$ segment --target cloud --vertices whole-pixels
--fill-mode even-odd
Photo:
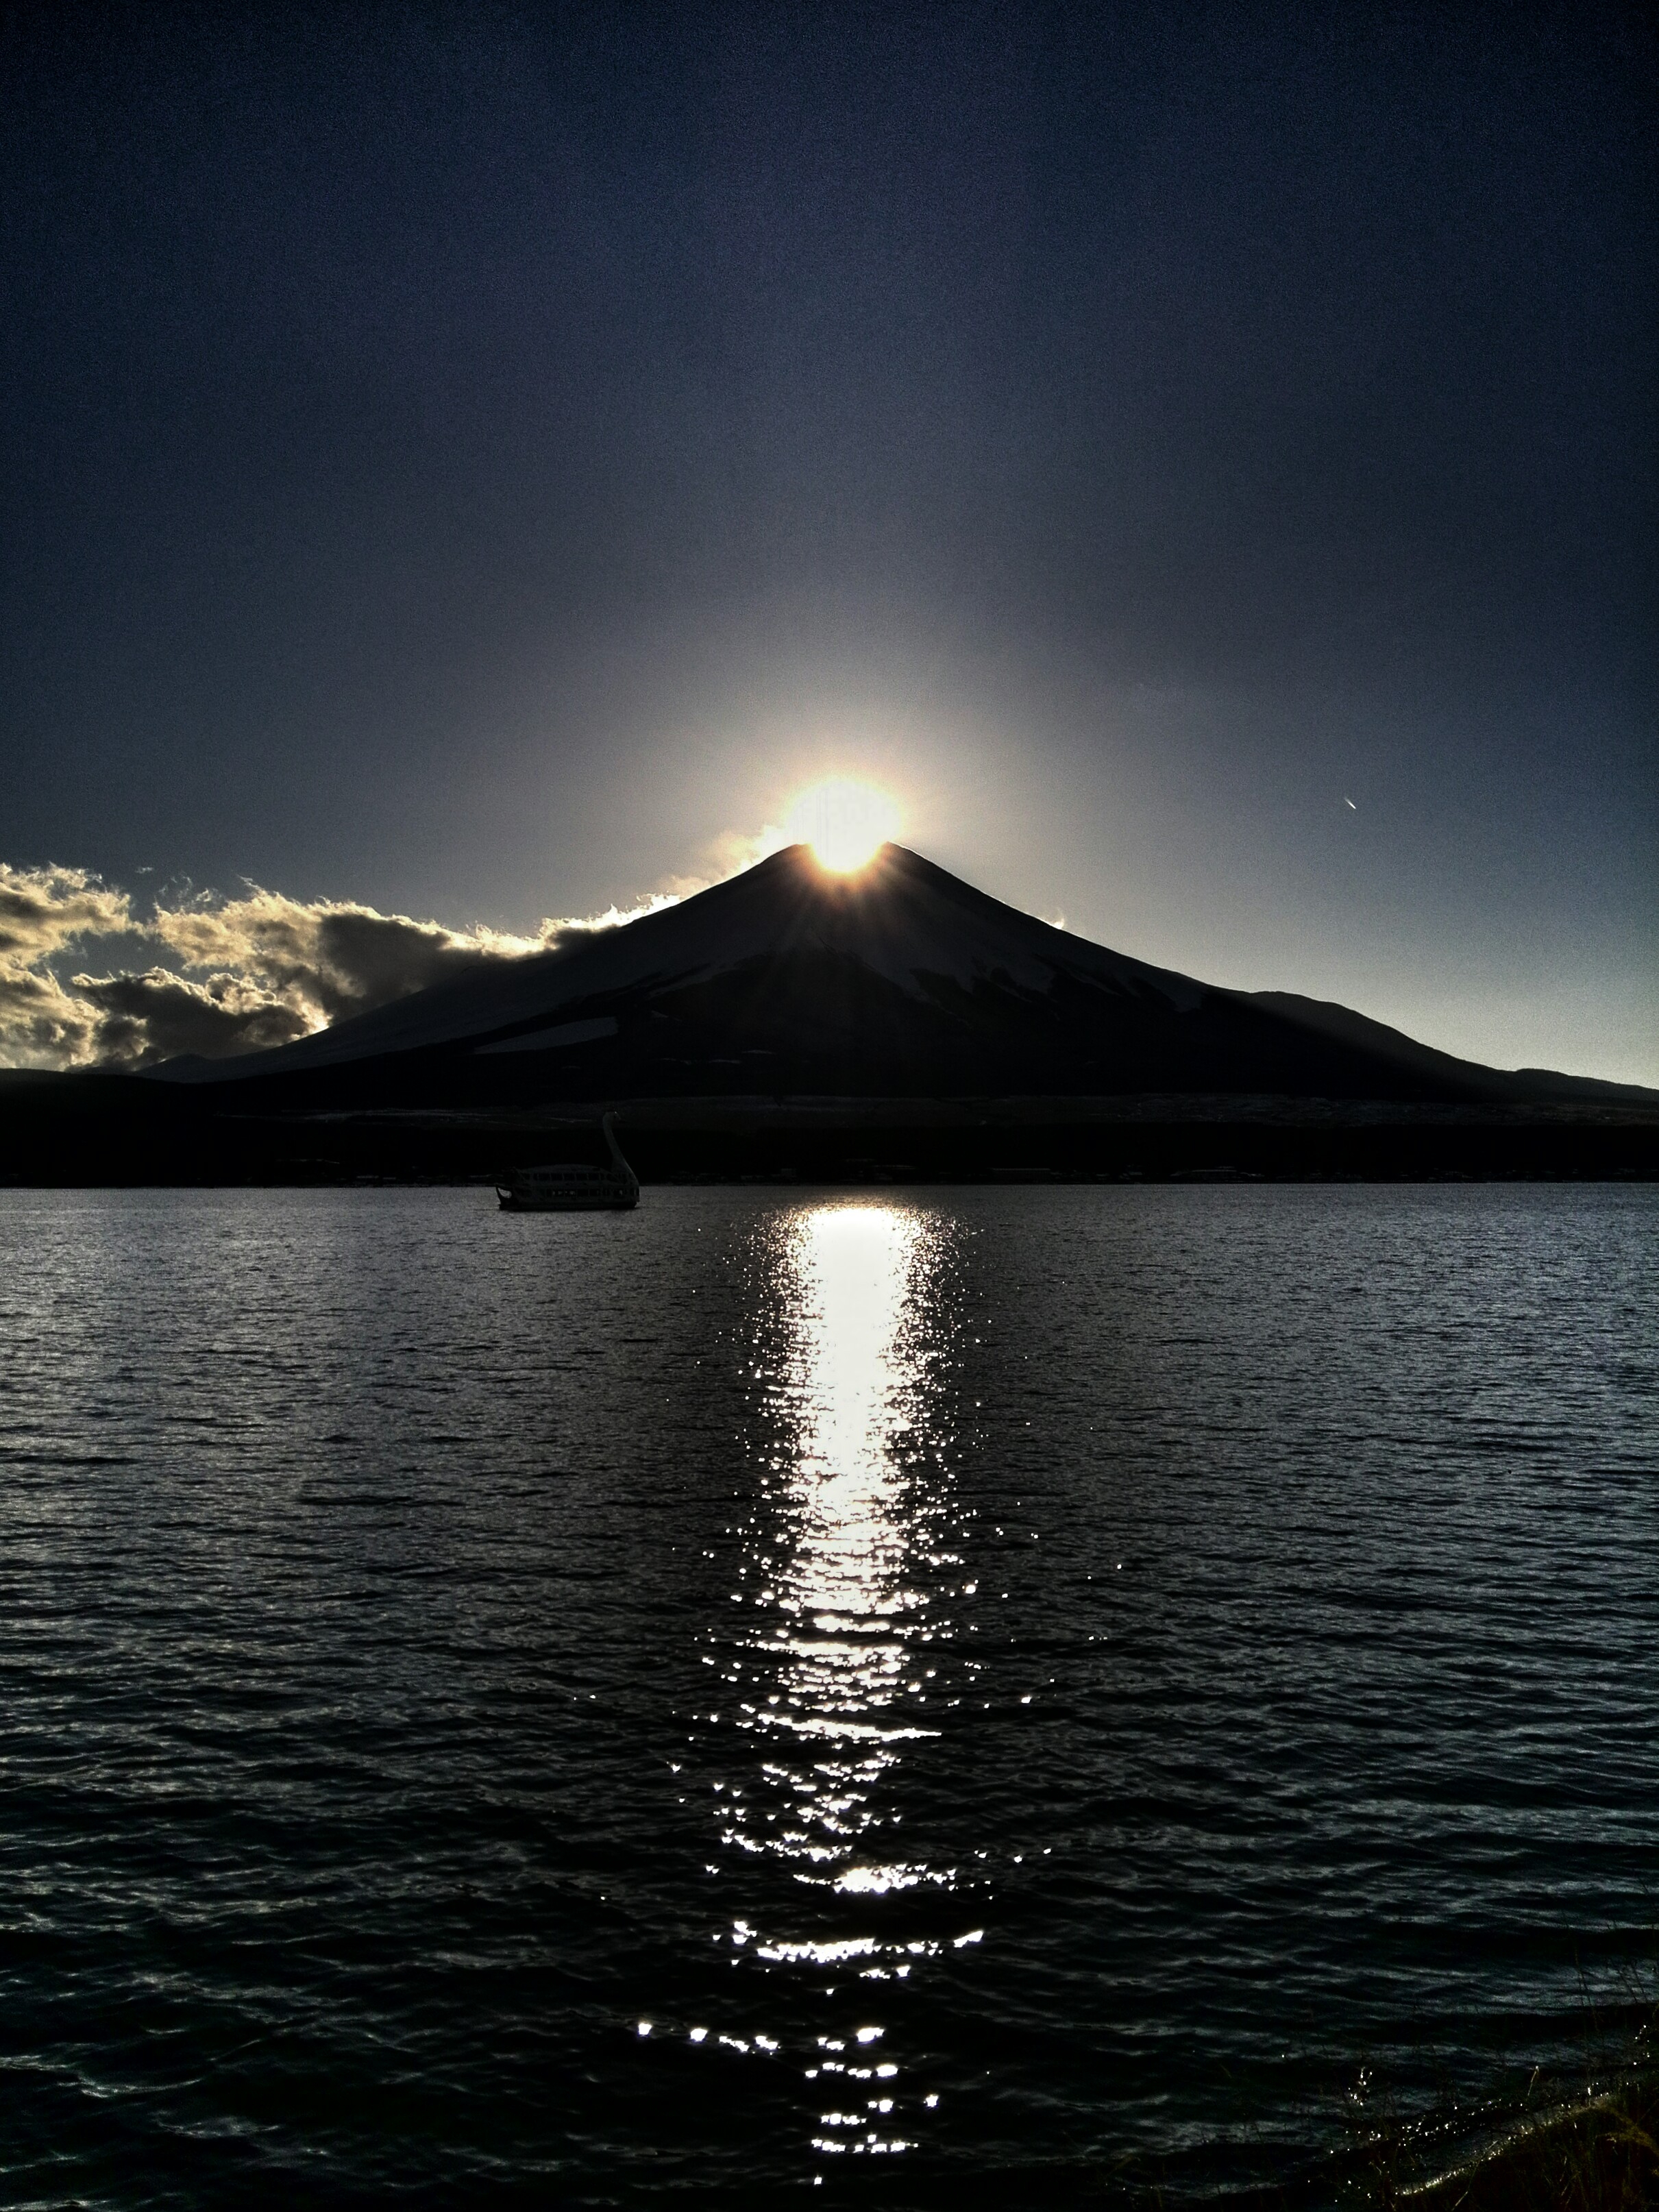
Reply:
[[[253,886],[245,898],[222,902],[206,900],[157,910],[150,931],[186,968],[247,978],[303,1018],[305,1034],[490,962],[545,949],[541,935],[526,939],[477,927],[465,932],[343,901],[300,902]]]
[[[125,972],[99,977],[77,973],[71,980],[74,991],[98,1016],[95,1058],[106,1064],[139,1066],[186,1054],[216,1058],[286,1043],[308,1033],[315,1025],[299,1007],[231,972],[218,972],[199,983],[160,966],[141,972]]]
[[[64,1066],[94,1056],[100,1018],[95,1010],[69,991],[48,964],[56,956],[90,936],[124,933],[131,927],[131,900],[84,870],[58,867],[23,869],[0,862],[0,1060],[13,1066]]]
[[[93,1047],[98,1025],[95,1014],[64,991],[56,976],[0,963],[0,1065],[30,1067],[69,1066],[95,1057]]]
[[[620,925],[676,901],[673,891],[591,919],[544,919],[530,936],[475,926],[465,930],[343,901],[300,902],[254,885],[237,899],[204,895],[137,915],[129,894],[74,868],[20,869],[0,863],[0,1065],[50,1067],[95,1065],[139,1069],[184,1053],[217,1058],[283,1043],[483,965],[549,950],[574,934]],[[101,974],[59,972],[88,939],[125,937],[151,951],[150,963]],[[177,965],[157,964],[156,948]]]
[[[127,893],[105,885],[100,878],[82,870],[58,867],[21,869],[0,861],[0,969],[27,965],[88,934],[118,933],[131,927],[131,902]]]

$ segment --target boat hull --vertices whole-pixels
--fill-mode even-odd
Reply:
[[[629,1210],[638,1206],[639,1189],[611,1194],[589,1193],[570,1193],[522,1194],[512,1189],[498,1188],[497,1195],[501,1210],[541,1212],[571,1212]]]

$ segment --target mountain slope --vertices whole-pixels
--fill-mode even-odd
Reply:
[[[248,1085],[293,1104],[514,1104],[576,1098],[728,1095],[956,1096],[1194,1092],[1468,1101],[1645,1096],[1569,1077],[1506,1075],[1434,1051],[1348,1010],[1281,994],[1230,993],[1121,956],[1006,906],[906,849],[890,844],[856,877],[827,875],[801,845],[781,852],[732,880],[623,927],[577,936],[545,954],[479,969],[279,1049],[228,1061],[171,1063],[157,1073],[173,1082]]]

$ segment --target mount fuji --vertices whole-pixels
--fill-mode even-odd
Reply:
[[[1499,1072],[1441,1053],[1350,1010],[1285,994],[1226,990],[1123,956],[1006,906],[906,848],[889,843],[857,874],[830,874],[803,844],[785,848],[730,880],[622,927],[574,934],[547,953],[486,965],[287,1046],[228,1060],[172,1060],[152,1078],[286,1109],[506,1108],[603,1099],[1022,1097],[1194,1094],[1510,1105],[1644,1100],[1653,1094],[1544,1071]]]

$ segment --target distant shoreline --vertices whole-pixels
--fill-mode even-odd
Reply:
[[[131,1076],[0,1073],[0,1183],[34,1187],[479,1182],[536,1160],[595,1157],[600,1113],[615,1109],[629,1158],[644,1182],[823,1182],[842,1184],[1150,1182],[1659,1181],[1659,1101],[1614,1098],[1522,1104],[1165,1093],[1009,1097],[688,1097],[574,1101],[521,1109],[354,1107],[321,1109],[274,1103],[237,1085],[176,1088]]]

